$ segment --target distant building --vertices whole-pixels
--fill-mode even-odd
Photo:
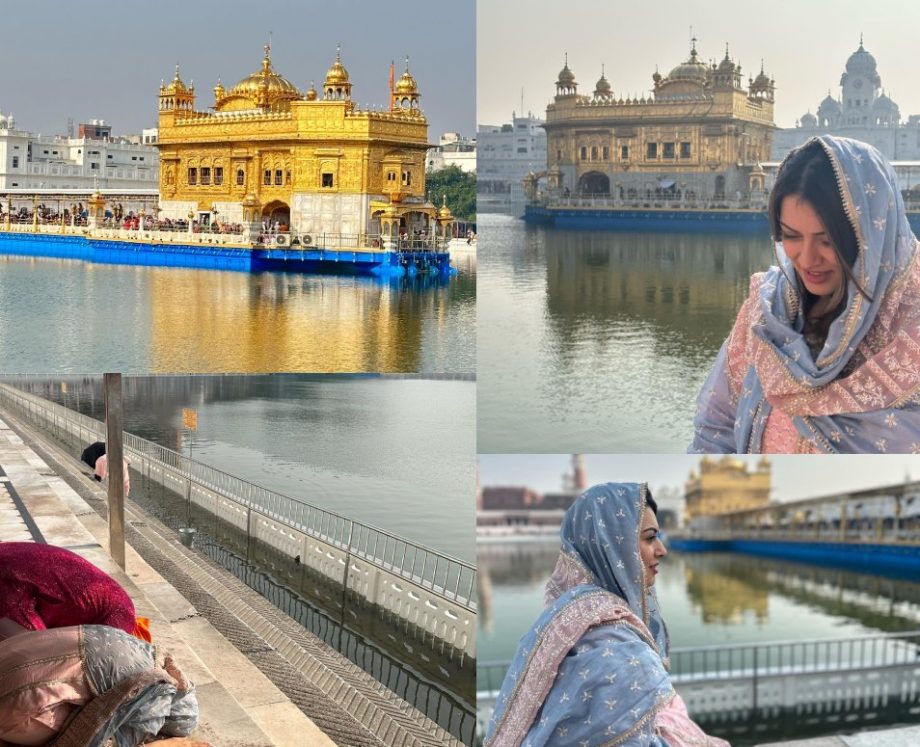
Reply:
[[[14,116],[0,114],[0,189],[126,189],[139,188],[156,189],[159,178],[159,156],[156,148],[139,142],[139,138],[112,137],[112,127],[100,119],[79,125],[79,136],[45,136],[16,128]]]
[[[542,495],[535,491],[525,487],[493,486],[488,486],[481,489],[481,510],[501,510],[535,508],[542,502]]]
[[[566,511],[586,487],[586,480],[583,456],[575,453],[572,457],[571,469],[562,476],[562,491],[542,494],[529,488],[517,486],[497,486],[477,487],[477,529],[481,534],[495,536],[514,534],[544,534],[557,532]]]
[[[547,106],[545,129],[547,133],[548,189],[553,194],[639,199],[694,197],[706,199],[764,193],[763,172],[759,165],[771,154],[774,125],[774,81],[762,71],[744,87],[740,66],[729,57],[728,48],[720,64],[702,62],[694,41],[689,57],[663,76],[656,71],[652,76],[654,85],[651,95],[631,96],[616,93],[602,70],[592,95],[579,94],[575,75],[566,62],[558,76],[554,101]]]
[[[699,472],[692,470],[685,485],[684,523],[688,526],[702,518],[716,516],[732,512],[763,507],[768,504],[771,486],[771,464],[763,457],[753,471],[749,471],[745,463],[737,458],[726,456],[718,460],[706,456],[700,461]]]
[[[864,48],[861,37],[859,47],[847,60],[840,82],[841,93],[837,98],[833,97],[830,89],[813,114],[810,110],[802,115],[793,127],[779,130],[774,137],[772,160],[782,160],[791,149],[820,134],[830,134],[853,138],[872,144],[890,160],[909,161],[920,160],[920,115],[912,115],[902,122],[899,106],[884,91],[874,56]]]
[[[477,139],[463,138],[460,133],[446,133],[441,136],[439,144],[436,148],[429,149],[427,153],[427,170],[436,171],[451,165],[455,165],[463,171],[469,173],[477,172]]]
[[[477,199],[487,206],[491,204],[498,206],[524,202],[523,181],[528,174],[546,172],[546,132],[543,128],[544,122],[530,113],[525,117],[516,117],[513,112],[511,123],[499,125],[479,125],[477,129],[478,158],[477,185]]]

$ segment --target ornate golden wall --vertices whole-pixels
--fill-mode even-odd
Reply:
[[[281,205],[288,209],[296,226],[298,212],[312,208],[310,198],[319,197],[332,202],[344,195],[361,195],[367,199],[343,203],[351,210],[355,204],[369,205],[371,200],[413,204],[425,202],[425,155],[428,147],[427,121],[419,108],[419,92],[407,68],[392,90],[390,111],[361,110],[351,98],[351,83],[339,57],[328,72],[321,96],[311,89],[304,95],[271,68],[268,47],[261,69],[227,91],[220,83],[214,88],[215,103],[211,112],[195,111],[195,91],[180,79],[178,69],[172,83],[160,87],[159,143],[161,163],[161,208],[181,218],[186,210],[208,211],[216,204],[241,217],[243,198],[252,194],[261,209]],[[365,229],[371,217],[367,207],[357,223]],[[336,225],[323,228],[334,233]]]
[[[603,73],[592,96],[578,95],[574,75],[566,63],[556,84],[557,93],[546,114],[548,169],[561,171],[562,183],[557,186],[575,191],[584,185],[582,177],[596,172],[609,180],[611,193],[616,192],[616,182],[628,188],[650,183],[642,176],[684,178],[684,189],[710,190],[715,176],[725,177],[725,189],[748,191],[749,177],[757,164],[769,158],[773,134],[773,83],[762,71],[746,90],[741,85],[740,67],[726,57],[718,67],[699,62],[694,44],[690,59],[674,68],[666,78],[654,73],[654,92],[640,97],[616,97]]]

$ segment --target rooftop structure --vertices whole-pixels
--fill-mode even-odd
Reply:
[[[776,133],[772,155],[773,160],[781,160],[794,148],[816,135],[829,134],[854,138],[871,144],[890,160],[908,161],[920,159],[920,115],[912,115],[902,121],[899,107],[883,88],[875,57],[865,48],[861,36],[859,47],[848,58],[840,78],[840,96],[834,97],[830,88],[814,114],[809,110],[797,120],[794,127],[782,129]]]

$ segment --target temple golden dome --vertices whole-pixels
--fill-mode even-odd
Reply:
[[[349,75],[345,67],[342,65],[340,55],[340,47],[337,47],[336,60],[327,72],[324,84],[326,86],[340,86],[349,83]]]
[[[407,58],[404,72],[395,85],[395,93],[400,94],[418,94],[418,86],[416,81],[409,71],[408,58]]]
[[[179,72],[179,66],[177,63],[175,70],[175,74],[173,79],[168,86],[161,85],[161,92],[167,94],[186,93],[192,90],[181,80]]]
[[[244,99],[250,101],[253,107],[260,106],[274,107],[280,104],[287,104],[291,101],[300,99],[301,95],[298,89],[290,82],[272,69],[270,58],[270,47],[266,46],[261,70],[257,71],[235,84],[227,93],[225,99]]]

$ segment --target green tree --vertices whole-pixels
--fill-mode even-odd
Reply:
[[[465,172],[455,165],[450,165],[436,171],[427,171],[426,176],[426,193],[434,204],[440,206],[443,195],[446,195],[448,205],[456,219],[472,223],[476,221],[476,174]]]

